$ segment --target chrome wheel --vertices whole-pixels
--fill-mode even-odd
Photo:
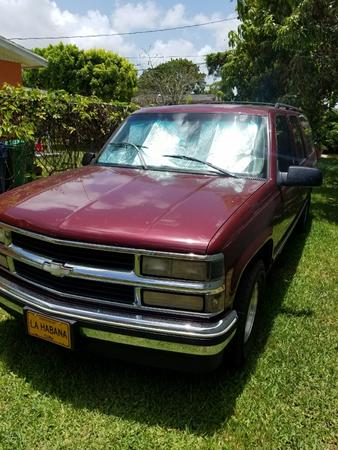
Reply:
[[[256,315],[259,297],[259,284],[256,280],[256,282],[252,291],[246,319],[244,334],[244,344],[247,342],[251,334],[253,327]]]
[[[257,331],[257,319],[260,313],[260,303],[262,299],[262,295],[264,290],[265,278],[265,267],[262,260],[257,260],[251,264],[250,268],[244,272],[237,291],[234,303],[234,308],[238,314],[238,326],[236,334],[231,344],[230,351],[230,357],[234,365],[238,367],[247,359],[256,343],[255,334]]]

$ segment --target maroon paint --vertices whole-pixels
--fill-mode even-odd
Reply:
[[[110,167],[91,166],[48,178],[11,191],[0,197],[0,221],[29,230],[65,238],[139,248],[148,248],[167,251],[206,253],[209,242],[219,229],[239,207],[243,205],[257,189],[263,185],[265,181],[237,179],[208,175],[202,175]]]

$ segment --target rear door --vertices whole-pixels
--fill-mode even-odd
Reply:
[[[289,116],[285,114],[276,115],[277,156],[277,169],[281,172],[287,172],[289,166],[302,165],[306,163],[306,155],[302,132],[297,117],[293,115]],[[274,228],[274,239],[277,244],[276,248],[277,252],[279,247],[283,242],[283,238],[287,236],[288,232],[294,223],[300,213],[306,197],[306,189],[301,187],[285,186],[280,186],[281,203],[280,210],[279,219]]]

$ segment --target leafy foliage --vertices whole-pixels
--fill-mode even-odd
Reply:
[[[331,153],[338,153],[338,109],[333,109],[326,111],[321,122],[322,125],[319,131],[320,141],[328,150]]]
[[[81,50],[76,46],[71,44],[67,45],[60,43],[56,45],[50,45],[46,48],[37,48],[33,51],[48,60],[48,66],[43,68],[28,70],[24,72],[24,84],[28,87],[34,87],[49,90],[65,90],[70,93],[77,93],[83,95],[94,95],[106,101],[114,100],[125,101],[130,101],[131,97],[135,93],[137,81],[137,72],[135,66],[124,58],[112,52],[101,49]]]
[[[221,75],[221,70],[224,64],[227,62],[228,52],[217,52],[215,53],[211,53],[206,56],[206,62],[208,70],[208,74],[210,75],[219,76]]]
[[[184,102],[188,94],[195,93],[199,93],[203,92],[205,85],[205,75],[201,73],[198,66],[191,61],[184,59],[174,59],[152,68],[147,69],[139,78],[139,94],[147,97],[152,102],[164,104],[176,104]]]
[[[48,92],[35,89],[16,88],[9,86],[0,91],[0,140],[20,140],[38,142],[46,150],[40,154],[48,159],[44,166],[48,173],[59,170],[77,166],[79,162],[79,155],[84,151],[98,151],[112,132],[129,113],[136,109],[136,105],[118,102],[104,103],[96,97],[87,97],[69,94],[63,91],[54,91]]]
[[[257,101],[282,101],[302,107],[309,117],[318,137],[324,112],[334,106],[338,100],[338,3],[332,0],[238,0],[237,10],[241,23],[238,31],[229,33],[231,49],[224,54],[225,61],[221,71],[222,79],[222,90],[226,99]]]

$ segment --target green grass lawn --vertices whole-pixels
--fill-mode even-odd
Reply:
[[[337,309],[338,291],[337,204],[338,158],[322,159],[320,165],[326,174],[325,185],[313,193],[312,220],[311,228],[307,236],[293,236],[270,276],[256,353],[252,356],[243,370],[233,372],[224,367],[212,374],[196,376],[130,365],[89,355],[70,353],[44,342],[26,337],[20,325],[4,313],[0,312],[0,448],[27,449],[41,448],[46,449],[157,449],[245,449],[324,449],[333,450],[338,448],[338,386],[338,316]]]

